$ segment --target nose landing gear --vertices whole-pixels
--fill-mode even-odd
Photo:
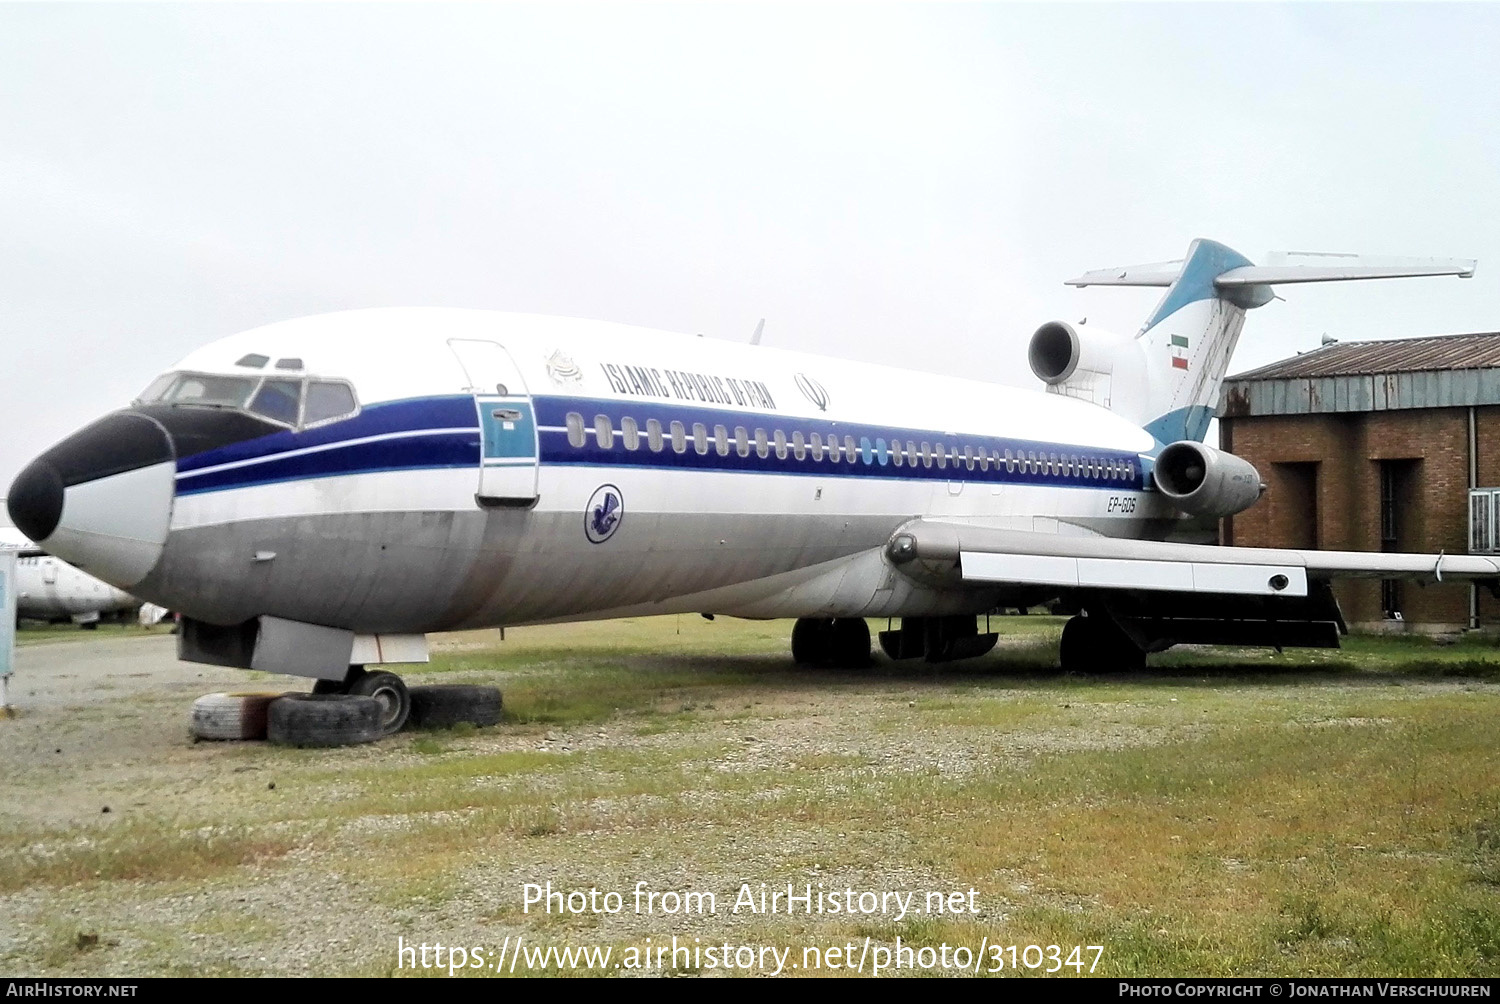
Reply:
[[[313,687],[313,694],[347,694],[374,697],[380,706],[380,736],[393,735],[405,725],[411,709],[411,699],[404,681],[396,674],[384,671],[368,672],[361,666],[351,666],[343,681],[318,680]]]

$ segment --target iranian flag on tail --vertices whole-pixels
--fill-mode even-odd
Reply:
[[[1184,370],[1188,370],[1188,361],[1186,354],[1189,344],[1188,338],[1173,333],[1170,338],[1172,357],[1171,363],[1173,367]]]

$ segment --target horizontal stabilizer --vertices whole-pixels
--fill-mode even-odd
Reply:
[[[1249,265],[1231,269],[1214,278],[1214,287],[1224,289],[1274,284],[1453,275],[1465,278],[1473,277],[1477,262],[1471,259],[1446,258],[1390,257],[1300,252],[1282,252],[1267,255],[1268,265]],[[1150,287],[1170,287],[1181,273],[1183,262],[1179,260],[1091,271],[1065,284],[1078,287],[1100,285]]]
[[[1469,278],[1474,275],[1476,260],[1420,258],[1394,259],[1370,259],[1359,256],[1317,255],[1319,263],[1249,266],[1233,269],[1218,276],[1213,282],[1217,288],[1226,288],[1293,283],[1452,275]]]
[[[1085,287],[1094,285],[1133,286],[1152,286],[1165,287],[1170,286],[1180,273],[1183,265],[1183,260],[1170,261],[1115,268],[1094,270],[1072,280],[1068,280],[1065,284],[1078,287]]]

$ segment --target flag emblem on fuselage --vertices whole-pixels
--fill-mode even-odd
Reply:
[[[1184,370],[1188,370],[1187,350],[1189,346],[1189,340],[1184,336],[1173,334],[1170,338],[1172,356],[1171,363],[1173,367]]]

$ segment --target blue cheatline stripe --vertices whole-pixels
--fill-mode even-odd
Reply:
[[[902,480],[955,481],[1093,488],[1118,491],[1137,490],[1143,485],[1140,459],[1133,453],[1041,441],[970,435],[955,436],[929,430],[851,423],[649,401],[545,396],[533,399],[539,431],[540,463],[550,465],[710,471]],[[459,395],[402,401],[368,407],[354,419],[302,433],[281,432],[179,460],[178,494],[186,495],[297,480],[389,471],[481,467],[480,430],[472,396]],[[1102,476],[1032,473],[991,460],[989,471],[963,461],[946,466],[896,465],[889,446],[895,441],[986,449],[994,457],[1007,451],[1129,464],[1131,476],[1114,479]],[[732,439],[735,427],[745,427],[750,443],[749,455],[741,457],[733,445],[725,456],[713,448],[700,456],[691,445],[681,455],[670,448],[670,423],[679,420],[690,433],[694,425],[724,426]],[[780,428],[790,441],[793,431],[839,440],[840,461],[814,460],[809,448],[801,461],[789,445],[783,459],[770,443],[766,457],[759,456],[754,443],[755,429],[764,429],[769,441]],[[612,449],[600,449],[592,430],[596,415],[606,415],[615,433]],[[571,446],[565,428],[569,411],[582,415],[586,433],[584,446]],[[661,422],[667,444],[661,452],[649,451],[646,433],[648,418]],[[625,417],[634,418],[640,431],[638,450],[626,450],[621,429]],[[844,457],[845,437],[855,440],[853,463]]]
[[[284,431],[218,448],[178,460],[178,471],[183,473],[232,462],[274,456],[288,451],[389,434],[429,429],[477,428],[478,418],[473,397],[468,394],[402,400],[368,406],[353,418],[302,432]]]
[[[407,470],[463,468],[479,470],[479,439],[477,428],[472,432],[401,438],[358,443],[337,449],[269,459],[251,466],[212,471],[192,478],[178,478],[177,495],[191,495],[226,489],[345,475]]]

